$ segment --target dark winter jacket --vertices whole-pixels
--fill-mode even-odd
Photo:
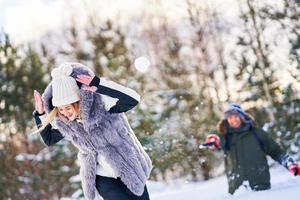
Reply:
[[[219,123],[218,130],[220,134],[221,145],[225,155],[225,167],[229,188],[229,193],[233,194],[244,181],[248,181],[250,186],[254,190],[262,190],[270,188],[270,178],[269,167],[267,162],[266,155],[270,156],[275,160],[282,163],[282,157],[284,157],[285,153],[275,141],[264,131],[256,126],[253,120],[247,124],[244,123],[240,129],[231,129],[228,123],[225,119]]]
[[[136,195],[142,195],[146,181],[150,173],[152,166],[150,159],[135,136],[123,113],[112,113],[107,111],[99,94],[84,90],[80,90],[80,107],[82,120],[82,124],[76,121],[63,121],[57,117],[55,120],[59,132],[64,137],[71,140],[74,145],[79,149],[78,157],[81,164],[80,174],[81,176],[83,189],[86,199],[93,199],[95,194],[96,167],[97,163],[97,155],[100,154],[106,157],[113,169],[128,188]],[[43,95],[45,106],[48,112],[52,109],[51,105],[52,91],[51,84],[46,89]]]

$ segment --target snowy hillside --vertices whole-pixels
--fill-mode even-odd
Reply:
[[[181,186],[172,186],[167,187],[160,185],[153,184],[149,184],[149,189],[151,200],[267,200],[284,200],[282,199],[291,200],[300,200],[300,177],[295,177],[283,168],[281,167],[277,167],[271,170],[271,182],[272,186],[271,190],[264,191],[258,192],[248,191],[245,187],[241,187],[234,195],[227,194],[227,186],[226,177],[224,176],[213,179],[212,180],[200,183],[188,184]]]

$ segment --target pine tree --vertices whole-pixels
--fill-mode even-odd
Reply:
[[[33,105],[33,89],[41,91],[46,87],[45,75],[46,68],[44,68],[39,54],[28,45],[27,47],[21,46],[17,47],[9,41],[9,38],[6,34],[1,41],[0,46],[0,53],[1,57],[0,62],[1,81],[2,88],[0,92],[1,99],[0,118],[1,122],[0,160],[1,173],[0,184],[2,185],[0,193],[2,199],[47,199],[49,194],[54,198],[59,198],[70,193],[74,190],[69,185],[65,186],[70,176],[74,175],[74,154],[71,150],[68,156],[65,151],[58,151],[59,147],[51,150],[44,148],[42,143],[38,140],[38,136],[29,134],[33,126],[32,113],[34,109]],[[59,169],[55,164],[60,162]]]
[[[299,46],[297,46],[299,42],[299,21],[297,17],[299,14],[299,2],[295,1],[283,1],[275,5],[265,3],[258,7],[258,1],[248,0],[241,4],[243,11],[242,19],[244,20],[245,28],[244,33],[240,35],[238,45],[247,48],[242,51],[240,62],[240,73],[236,75],[238,80],[242,80],[246,77],[248,81],[243,85],[242,91],[247,90],[251,92],[245,102],[251,102],[263,102],[263,106],[258,106],[249,110],[255,117],[260,124],[266,130],[287,150],[292,154],[297,154],[299,143],[299,137],[297,132],[299,122],[299,118],[297,117],[299,102],[298,103],[299,94],[297,89],[298,85],[297,81],[292,82],[283,88],[279,87],[279,80],[282,77],[275,73],[282,68],[297,80],[299,72]],[[277,59],[270,59],[272,55],[274,57],[274,51],[281,48],[289,48],[289,61],[282,66],[276,66]],[[277,31],[273,31],[271,36],[266,34],[270,28],[278,27]],[[281,41],[287,40],[290,43],[282,45]],[[268,107],[264,103],[269,100]],[[246,10],[242,5],[246,5]],[[270,119],[266,120],[267,116]]]

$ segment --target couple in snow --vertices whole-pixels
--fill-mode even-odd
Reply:
[[[146,185],[146,181],[150,174],[152,167],[151,161],[133,132],[124,113],[139,104],[140,97],[135,91],[113,82],[98,77],[87,67],[79,63],[64,63],[51,71],[52,80],[45,90],[42,97],[37,91],[34,92],[35,102],[34,117],[44,143],[49,146],[55,144],[64,138],[71,141],[78,149],[78,158],[80,165],[80,174],[85,198],[89,200],[97,199],[98,194],[106,200],[148,200],[149,196]],[[298,176],[300,172],[297,163],[287,154],[263,131],[256,127],[254,120],[236,104],[232,104],[225,112],[225,117],[219,125],[219,135],[213,134],[207,136],[206,143],[212,144],[210,149],[223,149],[225,156],[225,163],[229,186],[229,191],[232,195],[244,180],[248,180],[253,190],[262,190],[270,188],[270,178],[269,169],[266,158],[266,153]]]

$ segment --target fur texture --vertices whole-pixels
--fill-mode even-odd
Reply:
[[[152,168],[152,164],[150,159],[137,139],[128,123],[126,116],[123,114],[114,114],[107,112],[101,99],[101,96],[90,91],[80,90],[80,106],[82,121],[82,123],[71,121],[64,122],[57,117],[55,120],[57,126],[61,133],[71,139],[72,143],[79,149],[78,158],[80,162],[81,166],[80,172],[84,194],[86,199],[94,199],[96,190],[95,183],[96,175],[97,155],[100,154],[106,157],[109,163],[127,187],[135,194],[139,196],[142,195],[146,181],[150,174]],[[46,110],[49,112],[51,108],[52,87],[48,86],[43,94]]]

